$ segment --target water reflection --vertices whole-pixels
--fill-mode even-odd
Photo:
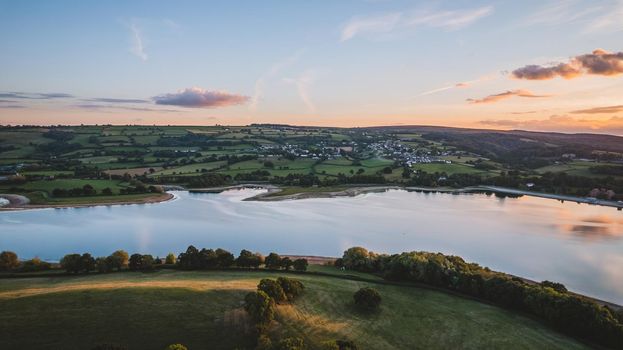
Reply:
[[[620,266],[613,265],[623,261],[623,214],[609,208],[528,197],[504,198],[474,194],[468,195],[450,195],[438,193],[421,193],[393,190],[383,193],[372,193],[351,198],[332,198],[277,202],[241,201],[246,197],[263,192],[257,189],[245,189],[216,194],[191,194],[176,191],[177,200],[159,204],[0,213],[0,250],[12,249],[25,258],[36,256],[50,260],[57,260],[65,253],[88,251],[97,256],[106,255],[119,248],[162,256],[170,252],[181,252],[190,244],[201,247],[221,247],[234,252],[247,248],[265,253],[273,251],[292,254],[339,256],[349,246],[360,245],[375,251],[391,253],[414,250],[438,251],[458,255],[492,268],[534,279],[560,281],[573,290],[623,304],[623,286]]]

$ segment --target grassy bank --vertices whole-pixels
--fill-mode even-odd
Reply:
[[[84,276],[1,280],[0,288],[0,348],[48,349],[52,348],[87,349],[95,344],[105,342],[125,345],[132,349],[159,349],[173,342],[185,343],[191,349],[228,349],[253,345],[252,335],[244,332],[248,327],[241,303],[246,292],[253,290],[261,278],[278,276],[279,272],[186,272],[163,270],[155,273],[128,273]],[[293,335],[301,337],[314,349],[324,340],[342,338],[354,339],[363,349],[411,349],[418,348],[439,349],[456,348],[471,349],[494,348],[516,349],[537,348],[560,349],[580,349],[584,346],[549,329],[535,321],[490,305],[434,291],[408,287],[374,284],[384,298],[380,313],[369,315],[357,313],[352,306],[352,294],[359,288],[370,283],[321,276],[299,275],[306,287],[306,292],[295,304],[279,307],[276,324],[271,328],[273,335]]]

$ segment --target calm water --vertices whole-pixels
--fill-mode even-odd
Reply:
[[[547,279],[562,282],[572,290],[623,304],[623,213],[609,208],[526,197],[515,199],[500,199],[483,195],[466,195],[428,194],[398,191],[362,195],[352,198],[313,199],[278,202],[245,202],[240,200],[263,191],[244,189],[215,194],[194,194],[175,192],[178,198],[169,202],[157,204],[45,210],[0,213],[0,250],[11,249],[23,257],[37,256],[47,260],[57,260],[66,253],[87,251],[95,255],[106,255],[117,249],[163,256],[170,252],[181,252],[190,244],[200,247],[221,247],[237,253],[242,247],[265,253],[272,251],[281,253],[338,256],[348,247],[360,245],[377,252],[393,253],[414,250],[438,251],[462,256],[466,259],[499,270],[537,280]]]

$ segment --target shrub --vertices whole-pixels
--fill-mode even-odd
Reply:
[[[164,349],[167,350],[188,350],[187,347],[181,344],[171,344]]]
[[[261,329],[268,325],[274,319],[275,309],[275,303],[264,291],[255,291],[248,293],[245,297],[245,301],[244,308],[257,325]]]
[[[276,344],[275,350],[302,350],[306,349],[303,339],[294,337],[290,338],[287,338],[283,339]]]
[[[282,287],[277,281],[269,279],[263,279],[258,283],[257,289],[263,291],[277,303],[281,303],[287,301],[288,299]]]
[[[354,342],[346,340],[331,340],[333,341],[328,341],[323,343],[322,345],[322,349],[325,350],[358,350],[358,348]]]
[[[283,277],[277,278],[277,282],[281,287],[287,297],[288,301],[292,301],[299,297],[302,293],[304,289],[304,285],[300,280]]]
[[[365,287],[358,290],[353,296],[355,305],[361,309],[370,310],[374,310],[379,308],[381,301],[381,297],[378,291],[369,287]]]
[[[51,268],[51,264],[47,262],[43,261],[36,257],[32,259],[24,261],[20,270],[23,272],[30,272],[41,271],[50,270]]]

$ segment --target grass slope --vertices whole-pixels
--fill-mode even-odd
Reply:
[[[149,274],[131,273],[69,277],[3,280],[0,284],[0,349],[87,349],[98,343],[106,342],[125,345],[132,349],[163,349],[167,344],[180,342],[192,349],[228,349],[253,345],[252,337],[244,332],[244,314],[241,310],[243,295],[254,288],[262,277],[278,277],[277,272],[194,272],[161,271]],[[516,349],[583,349],[583,345],[548,329],[531,319],[485,304],[429,290],[387,285],[374,285],[384,298],[380,313],[369,315],[358,313],[352,307],[352,294],[367,283],[337,278],[308,275],[298,275],[306,287],[306,292],[295,304],[278,307],[277,322],[272,328],[273,334],[302,336],[313,350],[324,340],[339,338],[353,339],[364,349],[474,349],[493,348]]]

